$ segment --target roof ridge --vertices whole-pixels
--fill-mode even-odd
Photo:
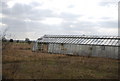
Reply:
[[[120,36],[107,36],[103,35],[105,36],[95,35],[44,35],[43,38],[86,38],[99,39],[120,39]]]

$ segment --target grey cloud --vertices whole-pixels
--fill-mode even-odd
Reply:
[[[102,1],[104,2],[100,2],[99,5],[102,6],[109,6],[114,4],[115,6],[116,2],[108,2]]]
[[[43,24],[39,22],[33,21],[29,22],[21,20],[16,19],[4,18],[3,21],[3,23],[8,25],[9,31],[14,32],[28,32],[37,31],[35,32],[39,31],[44,32],[42,31],[50,30],[54,27],[52,26],[48,26],[50,25]]]
[[[75,31],[81,32],[85,31],[83,32],[87,32],[85,33],[86,35],[88,31],[89,32],[92,34],[96,34],[95,33],[97,34],[96,30],[97,32],[97,29],[95,28],[98,24],[99,23],[85,22],[81,22],[75,23],[67,22],[63,23],[60,25],[50,25],[44,24],[37,22],[27,22],[29,23],[25,23],[21,25],[18,24],[20,23],[15,24],[19,26],[18,27],[17,29],[15,25],[13,28],[14,30],[15,29],[19,31],[25,28],[24,27],[28,28],[27,29],[26,32],[37,32],[35,33],[39,35],[36,36],[38,36],[46,34],[75,34]],[[69,26],[71,25],[75,26],[73,28]],[[102,26],[100,27],[104,28],[104,26]],[[112,22],[107,23],[109,24]],[[103,22],[100,23],[103,24]],[[16,30],[12,31],[14,32]],[[77,32],[76,34],[78,34]]]
[[[17,33],[24,32],[20,34],[23,35],[27,32],[36,32],[37,36],[39,36],[45,34],[74,34],[75,31],[82,32],[82,31],[87,32],[91,32],[92,34],[96,33],[96,28],[95,30],[96,25],[98,27],[106,27],[108,28],[117,27],[117,22],[115,21],[107,21],[110,19],[106,17],[101,18],[104,19],[106,19],[106,21],[100,21],[95,23],[90,21],[81,21],[81,22],[77,20],[77,18],[82,16],[84,15],[78,15],[70,13],[62,13],[59,15],[53,13],[53,11],[46,9],[35,9],[36,6],[39,6],[43,4],[32,3],[28,5],[26,4],[18,4],[18,3],[13,6],[12,8],[8,8],[8,7],[6,3],[3,3],[2,7],[3,5],[2,11],[3,9],[3,14],[7,16],[1,20],[5,24],[7,24],[10,30],[10,32],[19,32]],[[66,22],[63,22],[59,25],[49,25],[41,23],[39,21],[47,17],[56,17],[61,18]],[[25,19],[29,19],[32,20],[28,22],[23,20],[25,20]],[[75,27],[70,27],[70,25],[72,25]],[[73,22],[76,21],[76,23]]]
[[[64,22],[60,25],[59,26],[55,26],[54,25],[53,30],[50,30],[55,32],[55,30],[59,28],[58,33],[55,34],[82,34],[79,32],[84,32],[82,31],[87,32],[91,32],[91,33],[95,32],[95,27],[97,23],[88,22],[86,21],[85,23],[85,21],[74,23],[75,22],[71,22],[67,21],[69,22]],[[72,25],[73,25],[73,27],[69,27]],[[87,23],[87,24],[86,25],[86,23]]]
[[[74,8],[76,6],[74,5],[69,5],[68,8]]]
[[[54,25],[53,27],[53,25],[49,25],[45,24],[35,21],[26,22],[22,20],[18,19],[20,20],[16,19],[4,18],[3,21],[3,23],[8,25],[9,31],[14,32],[19,32],[17,33],[22,32],[34,32],[32,31],[37,32],[51,31],[59,30],[59,27]]]
[[[35,6],[41,6],[42,4],[43,3],[34,2],[29,3],[34,7]]]
[[[117,28],[118,26],[116,25],[118,25],[116,21],[101,21],[94,23],[96,22],[86,21],[83,21],[75,23],[67,22],[64,23],[60,26],[63,27],[64,30],[69,31],[83,31],[87,32],[96,33],[97,34],[97,33],[96,30],[97,32],[97,27],[105,28],[109,28],[107,29],[112,28]],[[69,27],[72,25],[74,27]]]
[[[8,6],[5,2],[1,1],[1,5],[0,10],[3,15],[4,11],[8,12],[7,11]],[[8,8],[8,10],[9,10],[9,9]]]
[[[45,18],[43,17],[48,17],[55,16],[53,15],[51,10],[43,9],[38,10],[34,9],[34,6],[36,6],[36,3],[30,4],[31,5],[22,4],[18,4],[18,3],[13,6],[12,8],[8,8],[7,4],[4,2],[2,2],[2,8],[3,6],[2,11],[3,11],[2,14],[7,16],[2,19],[2,23],[7,25],[9,28],[11,32],[27,32],[29,28],[36,27],[36,28],[42,25],[43,28],[44,26],[44,28],[46,27],[41,24],[43,23],[39,23],[35,21],[37,20],[41,20]],[[27,19],[33,20],[32,21],[31,23],[27,22],[24,21]]]
[[[3,24],[6,24],[9,29],[9,31],[14,32],[26,32],[27,31],[26,26],[26,22],[22,20],[14,19],[7,17],[5,18],[3,18],[2,21]]]
[[[103,17],[101,18],[100,19],[108,20],[112,18],[109,17]]]
[[[86,21],[80,21],[82,22],[72,23],[74,22],[70,23],[72,22],[63,23],[63,27],[64,26],[68,27],[66,26],[70,27],[68,26],[73,25],[77,28],[79,28],[79,27],[83,28],[88,27],[86,28],[91,27],[93,27],[97,25],[97,23],[94,23]]]
[[[32,7],[29,5],[19,4],[15,4],[12,8],[8,8],[8,6],[2,6],[3,8],[2,7],[2,12],[5,16],[6,15],[10,17],[11,16],[12,17],[23,18],[28,15]],[[5,2],[4,4],[6,4]]]
[[[98,23],[101,27],[110,28],[115,28],[113,27],[117,28],[118,26],[118,21],[101,21]]]
[[[56,17],[61,18],[66,22],[74,23],[72,22],[77,21],[77,18],[82,16],[84,15],[78,15],[70,13],[62,13]]]
[[[71,22],[76,19],[79,15],[77,15],[66,13],[62,13],[59,15],[52,14],[54,13],[51,10],[43,9],[38,10],[34,9],[33,4],[28,5],[24,4],[18,4],[18,3],[13,6],[12,8],[8,8],[8,7],[5,2],[3,6],[4,7],[3,10],[3,14],[7,15],[7,17],[5,18],[3,18],[3,23],[8,25],[8,26],[11,30],[11,31],[15,32],[14,31],[22,32],[21,31],[27,32],[25,31],[35,31],[40,30],[38,31],[42,30],[41,33],[44,29],[44,31],[51,30],[51,31],[53,30],[54,32],[55,27],[40,23],[41,22],[37,22],[37,20],[41,20],[45,18],[46,17],[57,17],[65,19],[63,20],[71,21]],[[24,20],[26,19],[30,19],[33,21],[29,22],[25,22]],[[34,5],[36,4],[35,2]],[[59,29],[58,26],[57,28]]]
[[[71,19],[77,18],[83,15],[79,15],[68,13],[61,13],[59,16],[59,17],[64,18],[70,19],[73,18]]]
[[[9,15],[8,11],[9,12],[12,12],[14,14],[18,14],[18,15],[22,13],[23,12],[24,14],[26,10],[26,13],[28,11],[32,8],[31,7],[30,5],[20,4],[19,3],[15,4],[12,8],[8,8],[8,7],[7,3],[3,2],[4,5],[2,5],[3,9],[2,7],[3,13],[4,14]]]
[[[37,5],[34,5],[37,3],[33,3],[32,5],[32,3],[28,5],[26,4],[18,4],[20,3],[15,4],[12,8],[7,8],[9,7],[5,4],[7,3],[2,3],[5,5],[1,5],[5,8],[2,8],[2,9],[3,12],[1,12],[5,15],[13,17],[20,18],[25,19],[23,18],[37,19],[37,20],[42,18],[45,17],[49,17],[54,16],[53,12],[51,10],[45,9],[40,9],[38,10],[33,8]]]

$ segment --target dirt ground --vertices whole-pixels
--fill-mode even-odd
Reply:
[[[21,43],[11,43],[7,45],[7,47],[2,51],[3,67],[3,78],[8,79],[117,79],[118,77],[118,64],[119,60],[105,58],[89,57],[74,56],[70,56],[62,54],[52,54],[37,52],[33,52],[31,51],[32,47],[33,44]]]

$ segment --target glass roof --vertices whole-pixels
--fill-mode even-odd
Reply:
[[[86,44],[86,45],[88,44],[91,45],[89,44],[94,45],[108,45],[115,46],[119,46],[118,41],[119,39],[120,41],[120,37],[116,36],[92,36],[78,35],[44,35],[42,38],[37,40],[37,42],[45,43],[43,42],[52,43],[64,43],[79,44]]]

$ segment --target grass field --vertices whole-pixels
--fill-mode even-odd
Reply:
[[[31,52],[32,44],[22,43],[11,43],[9,44],[8,44],[6,49],[4,49],[2,54],[3,60],[3,78],[12,79],[117,79],[118,77],[118,64],[119,60],[110,59],[104,58],[86,57],[75,56],[71,56],[60,54],[51,54],[36,52]]]

